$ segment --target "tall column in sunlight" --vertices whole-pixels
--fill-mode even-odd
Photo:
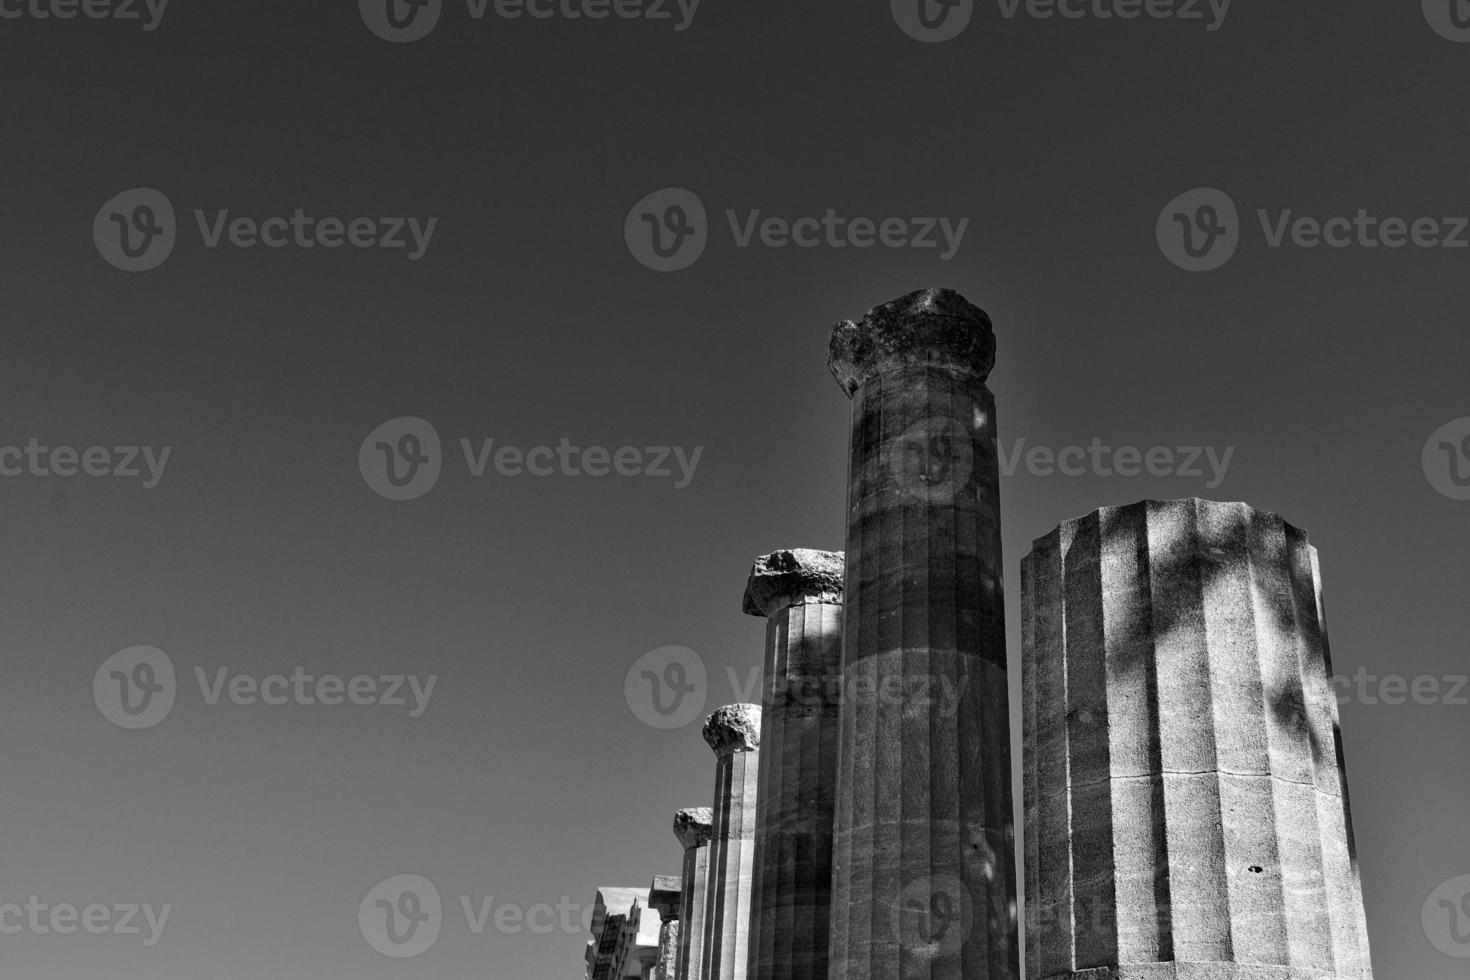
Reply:
[[[836,774],[837,729],[841,688],[841,646],[843,554],[795,548],[758,558],[750,573],[743,601],[744,613],[766,617],[760,768],[748,977],[752,980],[827,980],[833,810]]]
[[[1156,977],[1195,976],[1217,980],[1367,980],[1372,972],[1351,825],[1317,554],[1302,530],[1244,504],[1178,500],[1107,508],[1065,523],[1038,541],[1022,567],[1027,974],[1029,978]]]
[[[701,973],[705,899],[707,888],[709,847],[711,833],[712,813],[708,807],[680,809],[675,815],[673,830],[684,851],[681,875],[681,893],[674,975],[677,980],[699,980]]]
[[[829,976],[834,980],[1012,980],[1018,972],[1008,698],[994,399],[986,387],[996,348],[989,317],[952,290],[934,289],[909,294],[834,328],[828,366],[852,401],[843,641],[843,698],[840,713]]]
[[[746,975],[754,857],[754,842],[759,772],[761,709],[757,704],[733,704],[718,709],[707,719],[702,735],[717,758],[704,925],[704,944],[700,977],[704,980],[744,980]]]

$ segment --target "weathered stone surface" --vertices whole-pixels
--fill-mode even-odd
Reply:
[[[834,330],[829,366],[852,402],[843,636],[843,675],[834,830],[830,976],[835,980],[1011,980],[1018,973],[1008,700],[994,401],[984,383],[993,362],[994,340],[988,316],[950,290],[929,290],[902,297]]]
[[[1062,525],[1039,541],[1023,563],[1024,755],[1028,915],[1027,974],[1033,980],[1367,980],[1371,967],[1351,829],[1316,552],[1302,530],[1240,503],[1179,500],[1106,508]]]
[[[658,958],[652,976],[652,980],[677,980],[678,942],[680,931],[680,919],[670,918],[661,922]]]
[[[745,980],[747,966],[753,868],[753,851],[759,775],[761,707],[751,704],[736,704],[716,709],[706,724],[703,735],[717,757],[705,911],[703,955],[700,977],[704,980]]]
[[[989,316],[952,289],[935,288],[916,291],[869,310],[861,320],[840,322],[834,329],[829,348],[829,367],[840,386],[850,395],[871,378],[908,366],[944,368],[983,385],[993,367],[996,347]]]
[[[702,731],[704,739],[717,756],[737,752],[748,752],[756,750],[760,743],[760,706],[753,704],[734,704],[719,708],[708,717]]]
[[[708,886],[709,848],[713,814],[708,806],[678,810],[674,820],[674,832],[684,850],[681,878],[680,912],[674,975],[676,980],[699,980],[702,976],[704,927]]]
[[[777,552],[756,561],[746,593],[745,612],[767,617],[761,732],[761,760],[757,807],[749,968],[749,980],[828,980],[828,949],[831,897],[831,864],[838,723],[841,691],[842,553],[794,550]]]
[[[808,549],[780,550],[757,559],[752,567],[743,599],[743,613],[771,618],[786,606],[808,604],[841,603],[844,570],[842,554]]]
[[[709,807],[684,808],[676,812],[673,824],[673,831],[683,848],[686,849],[708,843],[710,836],[713,817],[713,812]]]

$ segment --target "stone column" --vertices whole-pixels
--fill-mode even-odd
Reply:
[[[652,976],[653,980],[675,980],[677,973],[678,942],[680,933],[680,922],[678,918],[668,917],[661,920],[658,958]]]
[[[658,912],[660,919],[656,948],[649,976],[652,980],[675,980],[677,965],[679,918],[682,912],[682,878],[655,875],[650,885],[647,908]]]
[[[1366,980],[1371,974],[1316,553],[1301,530],[1245,504],[1181,500],[1106,508],[1064,524],[1039,540],[1023,564],[1023,615],[1028,977],[1235,980]]]
[[[830,915],[832,828],[836,772],[837,730],[841,687],[842,553],[804,550],[779,551],[756,560],[750,574],[743,602],[744,613],[767,618],[760,744],[761,758],[754,853],[749,980],[827,980]]]
[[[717,758],[704,926],[704,944],[700,980],[744,980],[747,970],[755,823],[759,771],[760,707],[752,704],[734,704],[717,709],[706,721],[702,734]]]
[[[674,977],[678,980],[698,980],[701,976],[703,927],[705,916],[705,896],[707,889],[709,846],[711,835],[712,811],[707,807],[680,809],[674,817],[673,830],[684,851],[681,875],[681,893]]]
[[[843,655],[844,694],[840,717],[833,870],[830,976],[833,980],[896,980],[900,978],[1010,980],[1018,973],[1009,724],[994,400],[985,384],[994,360],[995,343],[988,315],[951,290],[913,292],[834,328],[828,366],[852,402]]]

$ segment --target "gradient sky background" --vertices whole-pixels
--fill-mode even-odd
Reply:
[[[471,20],[460,0],[423,42],[392,46],[367,31],[353,2],[228,4],[175,0],[154,33],[127,22],[0,20],[0,317],[0,443],[174,446],[164,482],[18,477],[0,480],[3,901],[173,903],[161,943],[117,936],[0,936],[0,975],[133,980],[580,978],[584,933],[471,935],[457,902],[590,904],[600,883],[637,886],[680,867],[672,811],[709,802],[714,762],[696,727],[663,732],[640,723],[622,697],[624,673],[648,649],[675,643],[698,650],[712,676],[708,709],[740,698],[723,677],[758,666],[764,622],[739,612],[750,559],[780,547],[842,548],[847,402],[824,368],[829,326],[916,287],[950,285],[992,313],[1000,347],[993,378],[1003,444],[1237,447],[1227,479],[1017,475],[1002,481],[1012,663],[1019,665],[1018,564],[1033,538],[1090,509],[1153,496],[1246,500],[1308,529],[1320,551],[1338,673],[1463,675],[1470,652],[1465,566],[1470,506],[1435,492],[1419,465],[1430,432],[1470,412],[1470,251],[1267,249],[1253,210],[1413,216],[1469,214],[1470,48],[1437,37],[1413,0],[1234,4],[1227,23],[1006,21],[988,1],[957,40],[921,45],[898,30],[886,3],[705,0],[685,33],[665,23]],[[1420,922],[1431,889],[1470,870],[1470,706],[1346,704],[1342,718],[1375,968],[1386,980],[1465,980],[1470,963],[1436,951]],[[194,207],[244,213],[439,217],[430,252],[204,249],[191,225]],[[461,435],[517,444],[704,446],[696,480],[467,477],[454,444]],[[932,250],[735,248],[723,209],[787,215],[970,217],[960,255],[945,263]],[[431,709],[203,705],[194,669],[439,675]],[[1180,272],[1155,246],[1154,219],[1174,195],[1202,185],[1227,189],[1251,222],[1236,259],[1209,275]],[[104,262],[91,243],[92,216],[113,194],[139,185],[164,191],[186,222],[173,258],[154,272],[127,275]],[[137,643],[165,649],[187,681],[170,718],[146,732],[117,729],[92,704],[91,677],[108,654]],[[373,494],[357,473],[357,445],[380,422],[403,414],[429,418],[452,450],[437,488],[397,504]],[[448,906],[440,941],[416,960],[385,959],[358,935],[357,902],[377,881],[400,872],[429,876]],[[659,275],[633,261],[622,235],[633,202],[666,185],[696,190],[716,223],[707,251],[690,270]]]

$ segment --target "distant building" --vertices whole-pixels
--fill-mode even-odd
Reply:
[[[604,886],[598,889],[591,927],[592,938],[586,945],[586,980],[663,980],[659,970],[661,949],[666,946],[667,924],[677,922],[680,911],[680,877],[659,875],[654,877],[648,888],[621,888]]]

